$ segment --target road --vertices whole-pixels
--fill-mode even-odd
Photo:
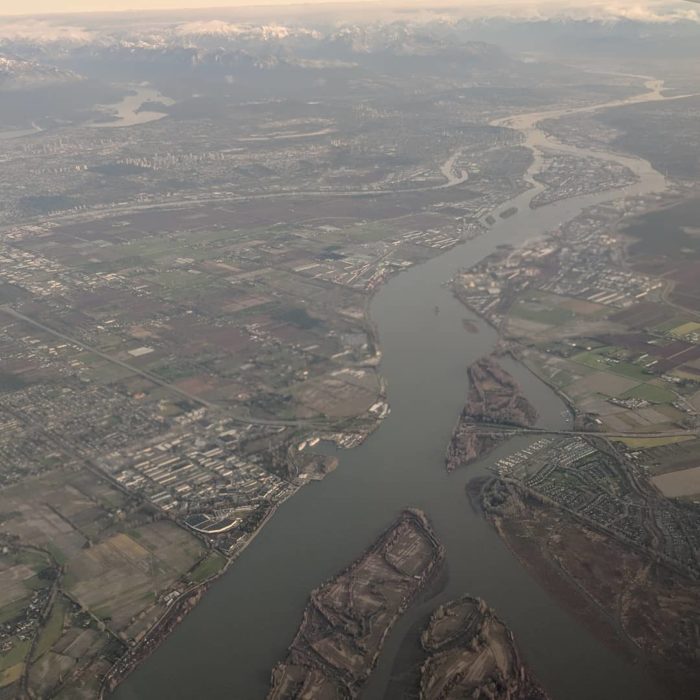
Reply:
[[[652,432],[626,431],[594,431],[572,430],[555,430],[547,428],[514,426],[506,424],[487,423],[464,421],[465,424],[478,428],[481,433],[495,432],[501,434],[506,433],[510,435],[521,434],[544,434],[620,438],[666,438],[684,436],[695,436],[700,434],[700,427]]]
[[[145,211],[160,209],[168,211],[214,204],[221,204],[272,199],[297,198],[333,198],[338,197],[361,198],[369,198],[437,191],[459,186],[469,180],[469,173],[465,168],[458,177],[451,172],[452,165],[460,154],[461,150],[453,154],[440,168],[441,174],[447,179],[445,183],[423,186],[392,189],[372,190],[287,190],[239,195],[224,193],[217,195],[187,197],[181,195],[176,202],[164,200],[137,204],[131,203],[118,203],[113,205],[93,206],[87,211],[76,212],[72,211],[52,215],[52,221],[57,224],[70,222],[74,223],[87,220],[92,221],[110,216],[123,216]],[[0,227],[0,232],[15,229],[18,225],[13,224]],[[40,223],[38,218],[34,223]]]
[[[33,326],[60,339],[70,343],[101,358],[166,389],[172,393],[195,403],[208,409],[221,412],[226,411],[223,407],[164,380],[151,372],[137,367],[125,361],[119,359],[73,337],[61,332],[6,305],[0,305],[0,312]],[[250,425],[258,425],[302,427],[322,427],[327,429],[332,428],[332,423],[319,420],[292,420],[270,419],[237,414],[226,410],[227,417],[237,422]]]

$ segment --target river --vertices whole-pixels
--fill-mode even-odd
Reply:
[[[642,667],[613,653],[553,600],[522,567],[487,523],[469,507],[464,485],[497,458],[525,444],[528,438],[516,437],[474,466],[448,474],[444,467],[445,448],[466,396],[468,365],[494,348],[497,332],[465,310],[443,285],[460,268],[472,265],[503,244],[519,245],[577,216],[584,208],[620,196],[620,189],[565,200],[532,210],[528,202],[543,189],[532,178],[540,164],[539,156],[527,174],[533,188],[501,205],[499,212],[517,206],[517,214],[498,221],[486,234],[391,279],[375,296],[369,310],[378,327],[383,356],[380,370],[387,380],[391,414],[362,446],[341,454],[340,467],[320,482],[312,483],[284,504],[247,549],[159,649],[113,693],[114,700],[190,699],[251,700],[266,697],[272,665],[283,658],[297,628],[310,591],[354,560],[405,506],[416,506],[427,512],[448,555],[446,585],[433,597],[409,609],[390,633],[376,669],[362,696],[363,700],[406,696],[390,682],[403,643],[415,637],[415,628],[438,603],[466,593],[483,597],[512,628],[526,661],[555,700],[659,700],[665,696]],[[552,112],[517,116],[512,125],[524,132],[527,146],[600,157],[624,163],[639,176],[639,182],[625,190],[631,195],[665,190],[665,180],[648,162],[628,156],[575,149],[548,138],[536,125]],[[559,427],[571,421],[558,397],[520,365],[509,365],[540,414],[540,426]],[[462,323],[466,317],[478,325],[479,333],[467,334]],[[658,85],[648,95],[656,100]]]
[[[142,105],[152,101],[166,105],[172,105],[175,101],[163,95],[155,89],[144,85],[130,87],[128,93],[118,102],[105,105],[96,105],[95,109],[104,113],[104,120],[96,120],[88,123],[87,125],[94,128],[118,128],[143,124],[159,120],[167,116],[166,112],[156,112],[141,109]]]

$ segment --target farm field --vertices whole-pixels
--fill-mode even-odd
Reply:
[[[0,634],[0,698],[4,687],[9,693],[27,669],[29,688],[41,697],[50,692],[55,695],[66,678],[81,676],[82,680],[70,690],[79,694],[66,697],[92,697],[95,691],[86,668],[106,670],[122,651],[124,644],[138,640],[166,608],[163,595],[186,586],[202,574],[202,568],[190,578],[187,572],[202,560],[207,549],[185,529],[171,521],[161,519],[157,512],[129,499],[111,485],[88,471],[67,472],[61,469],[0,491],[3,534],[0,538],[0,621],[6,628]],[[206,571],[215,572],[219,563],[212,554]]]

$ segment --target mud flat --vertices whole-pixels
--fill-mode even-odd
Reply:
[[[478,424],[488,424],[496,426],[532,427],[536,422],[538,413],[524,395],[519,385],[511,375],[502,368],[493,355],[479,360],[469,367],[470,387],[466,403],[455,428],[446,455],[446,464],[449,472],[460,466],[468,464],[483,456],[504,439],[504,434],[486,425],[486,429]]]
[[[472,321],[468,319],[463,319],[463,325],[464,329],[469,333],[475,334],[479,332],[479,326]]]
[[[305,610],[301,626],[289,649],[288,658],[273,669],[269,700],[282,700],[298,698],[333,700],[356,697],[374,667],[386,636],[395,621],[439,569],[444,557],[443,549],[435,537],[426,516],[419,510],[406,510],[355,563],[335,578],[314,591]]]
[[[421,638],[422,646],[428,657],[421,669],[420,700],[457,700],[463,698],[488,698],[492,700],[546,700],[547,696],[521,662],[511,631],[482,600],[466,596],[441,606],[434,612]]]

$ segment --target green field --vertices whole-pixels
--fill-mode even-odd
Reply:
[[[0,688],[3,688],[17,682],[21,677],[24,670],[24,663],[18,663],[13,666],[0,670]]]
[[[49,559],[44,553],[29,549],[22,549],[6,555],[0,555],[0,565],[5,575],[16,566],[27,566],[35,573],[30,576],[22,575],[21,585],[25,593],[18,592],[12,593],[14,586],[10,585],[9,589],[0,590],[0,626],[22,615],[29,603],[32,591],[36,591],[50,586],[54,576],[41,576],[40,573],[49,568],[51,563]]]
[[[689,334],[693,333],[697,333],[700,329],[700,323],[690,321],[676,327],[670,330],[670,334],[676,337],[682,338]]]
[[[639,366],[622,360],[615,362],[606,357],[603,353],[610,353],[611,348],[602,348],[599,350],[581,353],[571,358],[574,361],[597,370],[613,372],[620,375],[637,379],[642,383],[649,379],[650,375]]]
[[[640,449],[651,448],[688,441],[694,438],[691,436],[673,436],[671,437],[646,438],[642,437],[628,437],[622,438],[619,440],[629,447],[635,449]]]
[[[6,653],[0,656],[0,672],[4,671],[16,664],[23,662],[30,649],[31,644],[31,640],[23,640],[16,639],[13,647]]]
[[[63,624],[65,615],[68,605],[66,599],[61,596],[56,599],[51,611],[49,617],[41,631],[40,636],[31,660],[36,660],[49,650],[58,640],[61,636],[63,629]]]
[[[565,387],[572,383],[575,379],[574,375],[564,370],[560,370],[550,377],[550,382],[560,389]]]
[[[525,363],[534,373],[557,387],[561,389],[574,381],[576,377],[570,372],[560,367],[555,367],[530,355],[526,359]]]
[[[201,583],[214,575],[220,571],[226,563],[226,559],[223,555],[216,553],[211,553],[195,566],[193,570],[189,574],[189,578],[195,583]]]
[[[691,317],[683,315],[676,315],[665,321],[654,326],[652,329],[660,333],[667,333],[673,329],[683,324],[693,320]]]
[[[574,318],[574,313],[568,310],[560,308],[543,308],[540,304],[532,305],[528,303],[517,303],[511,308],[510,315],[514,317],[548,325],[559,325],[564,324]]]
[[[22,613],[29,602],[29,596],[13,602],[0,608],[0,625],[7,623],[17,617]]]
[[[13,555],[14,560],[18,563],[25,564],[37,572],[47,567],[50,563],[50,561],[46,555],[42,552],[29,549],[22,549]]]
[[[63,551],[51,542],[46,542],[46,548],[50,553],[56,562],[57,564],[61,565],[65,564],[67,560],[66,556]]]
[[[670,390],[647,383],[637,386],[621,395],[621,398],[636,398],[645,400],[654,403],[672,403],[676,398],[675,394]]]

